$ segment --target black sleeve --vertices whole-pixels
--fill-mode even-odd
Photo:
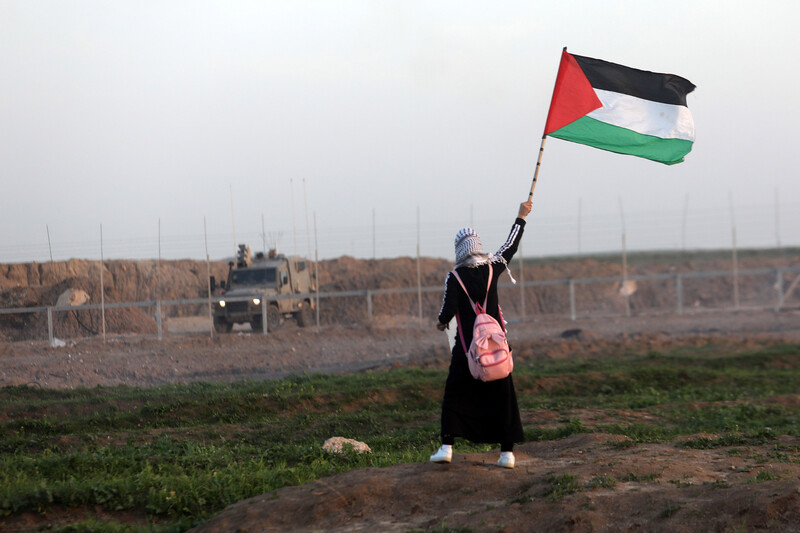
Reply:
[[[520,218],[516,218],[506,241],[499,249],[495,255],[501,256],[508,262],[510,262],[517,250],[526,224],[524,219]]]
[[[439,322],[447,325],[457,312],[458,301],[457,300],[457,292],[460,288],[457,281],[450,271],[448,273],[445,282],[445,290],[442,305],[438,317]]]

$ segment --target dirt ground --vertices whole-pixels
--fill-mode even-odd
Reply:
[[[289,319],[277,330],[266,335],[251,332],[249,326],[238,326],[231,335],[209,334],[208,322],[202,318],[176,317],[168,321],[169,333],[160,342],[152,335],[106,336],[106,343],[97,337],[69,340],[64,347],[50,347],[46,341],[0,342],[0,386],[29,385],[47,388],[68,388],[118,385],[151,386],[168,383],[202,381],[231,381],[281,378],[292,374],[354,372],[407,364],[443,368],[450,362],[446,337],[431,324],[421,324],[415,317],[376,317],[369,325],[336,326],[302,329]],[[517,360],[602,354],[615,350],[665,350],[676,346],[704,344],[710,340],[754,347],[760,342],[800,342],[800,312],[795,310],[778,313],[762,311],[584,319],[574,322],[567,320],[549,320],[510,324],[509,335]]]
[[[425,463],[405,464],[387,468],[360,469],[298,487],[291,487],[233,504],[205,525],[194,529],[198,532],[359,531],[449,531],[598,532],[797,531],[800,526],[800,495],[797,490],[800,465],[768,462],[765,450],[749,448],[742,455],[730,456],[726,448],[703,450],[681,448],[668,444],[639,445],[632,448],[614,446],[623,436],[583,434],[556,441],[523,444],[516,449],[517,467],[512,471],[495,467],[496,453],[455,455],[451,465]],[[546,494],[554,476],[574,475],[582,490],[553,501]],[[797,439],[782,439],[781,445],[797,447]],[[609,479],[619,480],[612,486],[604,486],[600,480]],[[755,482],[768,476],[772,481]]]
[[[684,448],[674,443],[624,447],[618,443],[626,437],[588,434],[555,441],[522,444],[516,448],[517,466],[513,471],[496,467],[497,452],[456,455],[450,466],[424,463],[362,469],[252,498],[230,506],[197,531],[580,531],[800,531],[800,439],[785,437],[763,446],[703,450]],[[27,384],[52,389],[102,385],[149,386],[172,382],[268,379],[306,372],[356,372],[407,365],[445,368],[449,359],[446,338],[430,324],[421,325],[412,317],[377,317],[370,325],[302,329],[290,322],[267,336],[249,332],[246,327],[229,335],[211,337],[203,319],[174,318],[162,343],[147,335],[70,340],[65,347],[51,348],[43,341],[0,342],[0,386]],[[569,357],[589,357],[619,350],[666,350],[679,346],[724,342],[739,350],[780,342],[800,342],[800,312],[789,311],[722,313],[583,320],[552,320],[511,324],[510,333],[517,360]],[[566,474],[576,477],[580,490],[553,502],[545,494],[556,478]],[[523,424],[540,424],[556,413],[523,412]],[[569,414],[592,425],[600,414],[583,411]],[[774,399],[795,406],[797,396]],[[776,460],[776,451],[793,458]],[[616,479],[613,488],[602,482]]]

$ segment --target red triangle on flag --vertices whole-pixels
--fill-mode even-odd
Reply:
[[[579,119],[602,105],[593,88],[575,59],[565,50],[563,51],[544,132],[547,135]]]

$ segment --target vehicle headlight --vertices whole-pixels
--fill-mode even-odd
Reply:
[[[220,307],[223,308],[226,306],[226,302],[223,300],[221,300],[218,302]]]
[[[259,298],[254,298],[252,301],[254,305],[260,305],[261,301]]]

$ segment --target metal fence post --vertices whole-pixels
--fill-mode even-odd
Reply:
[[[682,276],[679,272],[675,278],[676,291],[677,313],[679,315],[683,314],[683,289]]]
[[[777,300],[775,310],[776,312],[780,310],[783,304],[784,295],[783,284],[783,269],[776,269],[776,284]]]
[[[162,330],[162,317],[161,304],[160,300],[156,302],[156,313],[157,331],[157,335],[158,341],[162,341],[163,337]]]
[[[573,279],[569,279],[569,289],[570,311],[570,316],[572,321],[576,321],[576,314],[575,291],[575,284]]]
[[[372,320],[373,311],[372,300],[372,293],[369,289],[366,292],[367,316],[368,320]]]
[[[733,294],[734,308],[738,310],[740,303],[739,280],[738,264],[737,241],[736,228],[734,224],[732,228],[732,253],[733,275]]]
[[[266,335],[268,333],[267,314],[267,308],[268,302],[267,298],[263,298],[261,303],[262,329],[262,334]]]
[[[53,318],[53,312],[52,307],[48,307],[47,310],[48,332],[49,341],[49,345],[53,348],[55,344],[54,341]]]

